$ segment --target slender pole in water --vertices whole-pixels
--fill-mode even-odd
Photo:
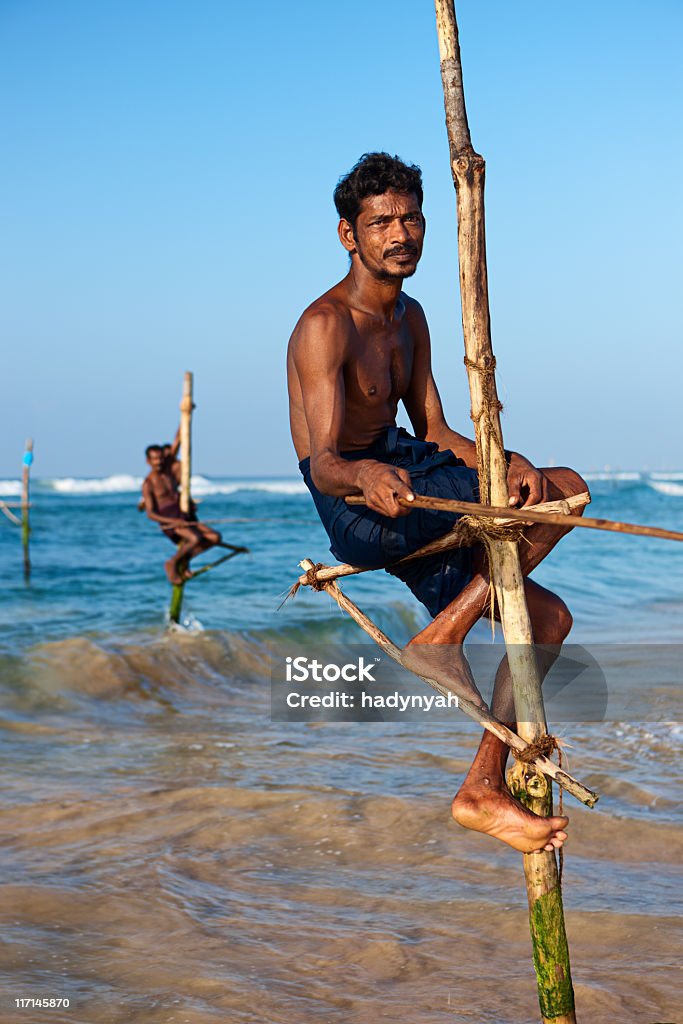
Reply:
[[[495,380],[495,362],[491,345],[485,241],[484,195],[485,161],[472,147],[466,113],[457,25],[453,0],[435,0],[441,67],[452,173],[457,195],[458,238],[462,317],[482,503],[504,508],[508,506],[507,474]],[[575,1024],[574,1000],[560,886],[554,851],[524,855],[532,942],[541,1011],[545,1024]],[[503,628],[513,685],[518,734],[531,745],[546,736],[546,722],[517,545],[514,541],[487,538],[490,566]],[[537,771],[525,765],[514,776],[513,791],[531,810],[544,815],[552,812],[552,788]]]
[[[29,510],[30,470],[33,460],[33,439],[27,439],[23,459],[22,490],[22,537],[24,572],[25,581],[29,583],[31,571],[29,544],[30,533]]]
[[[191,434],[193,403],[193,374],[187,370],[184,375],[183,394],[180,405],[180,426],[181,468],[180,499],[180,510],[187,515],[191,509],[191,495],[190,491],[191,469]]]
[[[184,375],[183,393],[180,405],[180,438],[181,460],[180,507],[181,513],[188,514],[191,509],[191,495],[190,491],[191,469],[191,426],[193,406],[193,374],[187,370]],[[178,623],[180,619],[184,588],[184,583],[173,585],[169,615],[170,621]],[[186,568],[186,564],[181,562],[178,567],[181,576]]]

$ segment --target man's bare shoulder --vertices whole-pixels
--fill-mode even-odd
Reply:
[[[156,495],[156,491],[153,478],[154,470],[147,475],[143,482],[142,489],[142,504],[148,511],[150,510],[156,511],[157,506]]]
[[[405,314],[407,319],[413,326],[420,327],[426,326],[426,318],[424,310],[419,301],[402,291],[400,296],[405,308]]]
[[[350,306],[340,283],[318,298],[306,308],[297,323],[290,339],[290,347],[299,345],[307,338],[327,339],[331,342],[342,342],[353,325],[353,320]]]

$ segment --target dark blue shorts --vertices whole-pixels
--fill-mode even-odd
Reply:
[[[402,566],[391,565],[431,541],[449,532],[460,517],[452,513],[415,509],[409,515],[395,519],[381,515],[363,506],[348,506],[344,499],[322,494],[311,479],[310,458],[305,458],[299,466],[331,543],[331,553],[341,561],[366,568],[382,568],[403,581],[434,617],[453,600],[473,576],[471,548],[458,548],[412,561]],[[469,468],[450,451],[438,451],[437,444],[416,440],[403,428],[391,427],[367,449],[340,453],[347,460],[372,459],[405,469],[409,472],[415,494],[475,502],[479,499],[477,471]]]

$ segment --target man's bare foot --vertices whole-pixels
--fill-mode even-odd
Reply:
[[[490,835],[525,853],[561,848],[568,835],[564,830],[568,823],[568,818],[557,816],[543,818],[524,808],[505,788],[495,788],[484,784],[463,786],[454,799],[452,805],[452,814],[455,820],[464,827]]]
[[[462,645],[452,644],[423,644],[410,642],[403,650],[401,660],[403,665],[411,671],[440,683],[460,698],[467,700],[479,707],[486,708],[486,704],[476,686],[468,663],[463,651]]]
[[[184,581],[178,570],[176,558],[172,557],[163,564],[169,581],[173,585],[181,585]]]

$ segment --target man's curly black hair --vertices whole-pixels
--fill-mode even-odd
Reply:
[[[415,193],[421,209],[423,200],[422,175],[419,166],[405,163],[396,156],[392,156],[385,152],[365,153],[349,172],[340,179],[334,191],[334,201],[339,217],[354,225],[363,199],[369,196],[381,195],[389,191],[395,191],[401,193]]]

